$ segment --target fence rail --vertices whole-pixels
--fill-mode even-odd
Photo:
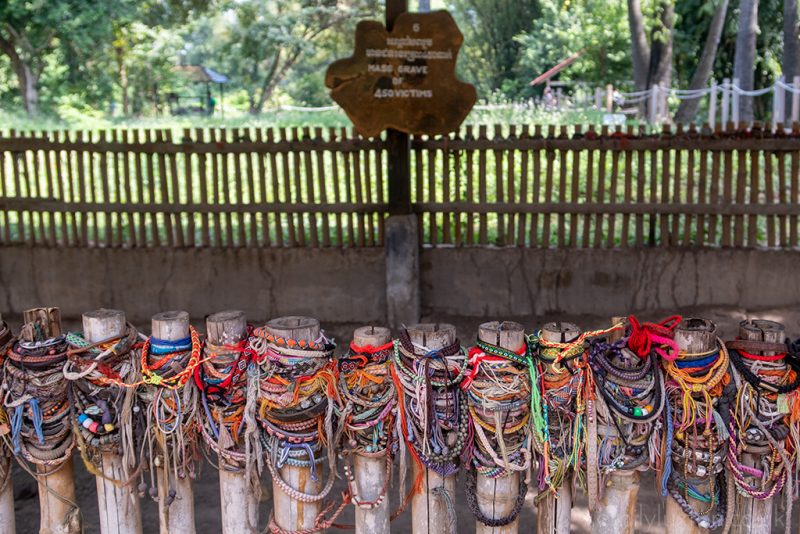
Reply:
[[[730,124],[726,129],[690,126],[649,133],[642,129],[518,126],[469,126],[449,137],[412,138],[411,183],[413,208],[420,220],[421,243],[432,245],[510,245],[540,247],[715,246],[796,248],[798,244],[800,129],[734,129]],[[388,213],[387,148],[384,138],[362,139],[349,129],[298,128],[267,130],[241,128],[208,130],[118,130],[98,132],[8,132],[0,135],[0,244],[88,246],[214,246],[219,247],[382,246],[384,220]]]

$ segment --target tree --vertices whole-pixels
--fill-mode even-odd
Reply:
[[[525,77],[521,76],[519,61],[524,49],[517,37],[530,30],[534,22],[541,15],[541,2],[537,0],[454,0],[449,6],[465,37],[460,66],[465,72],[467,79],[476,85],[480,94],[486,95],[499,91],[504,92],[507,97],[517,97],[525,93],[528,89]]]
[[[738,81],[738,86],[745,91],[753,90],[754,86],[756,50],[756,40],[758,28],[758,0],[740,0],[739,24],[736,42],[733,77]],[[739,113],[740,121],[749,122],[753,121],[753,97],[742,94],[739,98]]]
[[[657,85],[671,88],[673,45],[674,7],[673,0],[661,0],[657,7],[660,12],[657,22],[651,30],[651,43],[647,82],[648,87],[652,87]]]
[[[82,58],[92,47],[86,44],[104,37],[110,30],[108,21],[117,4],[100,0],[49,0],[41,2],[33,2],[25,0],[3,0],[0,4],[0,52],[8,58],[17,79],[20,96],[25,110],[31,117],[39,112],[39,82],[46,64],[46,56],[57,46],[61,46],[71,58]]]
[[[706,87],[710,78],[723,29],[728,7],[729,0],[719,0],[714,10],[714,14],[711,21],[703,50],[688,87],[689,90],[698,90]],[[688,123],[695,117],[699,103],[699,98],[683,99],[678,109],[675,119],[677,123]]]
[[[633,75],[636,91],[647,90],[648,73],[650,60],[650,48],[646,36],[641,7],[639,0],[627,0],[629,29],[631,37],[631,44]]]

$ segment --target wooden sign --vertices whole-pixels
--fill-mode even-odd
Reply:
[[[358,24],[355,35],[355,50],[352,57],[334,62],[328,67],[325,83],[331,90],[331,96],[345,111],[361,135],[369,137],[377,135],[385,129],[390,128],[412,134],[446,134],[457,129],[476,102],[476,93],[474,86],[456,79],[455,71],[456,61],[463,37],[451,15],[446,10],[429,13],[404,13],[398,16],[390,33],[379,21],[363,21]]]

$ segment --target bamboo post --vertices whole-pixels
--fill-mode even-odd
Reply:
[[[476,495],[478,506],[482,513],[489,517],[500,518],[507,516],[513,511],[519,491],[519,472],[511,472],[508,476],[496,478],[490,478],[477,474]],[[478,333],[478,338],[482,341],[516,352],[525,345],[524,326],[516,322],[495,322],[481,323]],[[501,527],[490,527],[476,520],[476,534],[516,534],[519,529],[519,516],[511,524]]]
[[[716,80],[712,80],[711,89],[709,95],[708,122],[713,131],[716,122],[717,93],[718,87]]]
[[[445,498],[434,493],[434,489],[441,488],[454,500],[456,476],[443,478],[432,470],[426,469],[422,479],[422,491],[414,495],[412,499],[412,534],[437,534],[444,533],[455,534],[457,530],[455,522],[450,522],[448,515],[447,502]],[[429,350],[438,350],[454,343],[456,336],[456,330],[453,325],[445,324],[421,323],[408,328],[408,333],[412,342]],[[416,479],[418,467],[414,462],[414,479]]]
[[[651,125],[655,125],[657,121],[658,117],[658,85],[654,85],[650,87],[649,102],[649,117],[648,121]]]
[[[800,93],[796,91],[800,90],[800,76],[794,76],[792,81],[792,85],[793,89],[791,99],[791,123],[793,124],[800,121]]]
[[[698,353],[709,351],[714,348],[716,341],[716,327],[714,323],[705,319],[693,318],[687,318],[682,321],[675,330],[675,340],[681,352]],[[685,513],[674,499],[668,497],[665,512],[665,524],[666,532],[679,532],[683,534],[700,534],[709,530],[700,527]],[[702,512],[702,507],[707,505],[696,500],[692,500],[696,509]],[[706,492],[709,487],[704,485],[697,489],[702,492]]]
[[[777,83],[773,87],[773,115],[772,120],[773,130],[777,130],[779,125],[783,129],[785,110],[785,91],[783,87]],[[778,82],[783,82],[784,78],[780,77]]]
[[[294,500],[288,495],[273,481],[273,491],[274,517],[277,524],[282,529],[299,531],[313,528],[316,518],[320,511],[320,502],[306,503]],[[288,316],[274,319],[267,323],[266,328],[270,334],[300,341],[314,341],[320,336],[320,325],[318,320],[308,317]],[[321,492],[325,478],[320,476],[316,482],[311,477],[310,469],[286,465],[279,470],[279,474],[288,485],[297,490],[304,493],[317,494]]]
[[[380,457],[374,458],[355,454],[354,459],[354,474],[360,498],[372,503],[379,498],[386,484],[386,460]],[[370,509],[364,509],[358,506],[355,507],[355,534],[386,534],[390,532],[389,496],[387,494],[380,506]],[[390,329],[383,327],[365,326],[354,330],[353,340],[354,344],[361,347],[370,346],[376,347],[384,345],[391,340]]]
[[[761,500],[750,498],[741,494],[737,490],[735,504],[735,514],[732,531],[736,534],[753,534],[771,531],[772,521],[773,499]],[[785,330],[784,325],[773,321],[765,320],[745,320],[739,324],[739,338],[743,340],[765,341],[771,343],[782,343],[785,338]],[[750,453],[745,453],[742,458],[743,464],[754,467],[761,467],[761,456]],[[765,356],[775,355],[774,352],[761,351],[756,353]]]
[[[76,502],[76,498],[73,463],[71,458],[52,472],[41,466],[37,466],[37,472],[41,474],[37,478],[40,505],[40,534],[77,534],[81,532],[80,515]],[[42,325],[44,336],[53,337],[61,335],[61,321],[59,308],[33,308],[23,312],[23,320],[25,324],[37,321]],[[28,341],[34,341],[34,333],[32,329],[23,328],[22,338]],[[41,473],[48,473],[45,477]]]
[[[158,493],[159,525],[161,534],[195,534],[194,513],[194,498],[192,484],[189,477],[179,477],[175,480],[171,480],[171,470],[162,464],[159,468],[157,464]],[[184,311],[169,311],[155,314],[151,320],[151,328],[152,336],[158,339],[166,341],[175,341],[183,339],[189,336],[189,314]],[[176,496],[174,500],[169,499],[170,488],[174,489]]]
[[[731,94],[731,119],[734,124],[738,129],[739,125],[740,109],[740,96],[736,89],[738,89],[739,83],[739,79],[734,78],[732,83]]]
[[[220,461],[219,468],[222,534],[256,534],[258,527],[258,513],[259,497],[258,492],[253,491],[251,483],[247,478],[244,470],[227,468]],[[242,311],[230,310],[209,315],[206,319],[207,340],[215,345],[234,345],[246,338],[247,334],[246,314]]]
[[[540,500],[537,506],[537,532],[541,534],[570,534],[572,501],[571,482],[565,481],[563,485],[558,488],[556,495],[548,494],[544,499]],[[554,323],[547,323],[542,330],[542,336],[546,341],[565,342],[572,341],[580,335],[580,330],[575,324],[558,322]]]
[[[724,128],[727,124],[730,116],[730,96],[731,92],[730,79],[726,77],[723,81],[722,90],[722,98],[721,119],[721,123]]]
[[[134,487],[117,485],[112,480],[120,481],[126,479],[122,456],[116,451],[102,452],[101,460],[103,476],[96,476],[96,482],[100,520],[100,530],[102,534],[142,533],[142,529],[139,496]],[[122,310],[99,309],[82,314],[82,319],[84,335],[86,340],[93,343],[124,335],[126,330],[126,315]]]
[[[635,525],[635,511],[640,485],[640,476],[637,470],[631,471],[616,471],[610,475],[602,494],[599,504],[599,510],[592,516],[591,529],[593,534],[633,534]],[[609,342],[617,341],[625,334],[619,330],[609,334],[608,338]],[[625,321],[625,317],[612,317],[611,321],[612,325]]]
[[[6,477],[5,482],[0,489],[0,534],[14,534],[16,530],[14,506],[13,478],[11,475],[11,468],[12,470],[10,451],[6,449],[0,452],[0,462],[5,462],[5,473]],[[0,313],[0,326],[4,324]]]

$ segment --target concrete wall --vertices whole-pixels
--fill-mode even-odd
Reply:
[[[221,309],[243,309],[254,322],[285,314],[316,315],[323,323],[385,323],[387,314],[384,249],[114,249],[32,248],[21,246],[0,248],[0,313],[16,320],[24,309],[35,306],[58,305],[65,319],[77,319],[81,312],[103,306],[124,309],[133,323],[145,323],[154,312],[175,308],[189,310],[194,320]],[[510,248],[439,248],[420,251],[420,284],[423,316],[437,317],[449,315],[482,318],[513,317],[562,313],[568,315],[612,315],[635,311],[683,309],[694,306],[733,306],[750,309],[788,307],[800,304],[800,251],[714,250],[703,249],[545,250]]]
[[[318,317],[322,322],[384,322],[386,308],[383,249],[350,250],[297,248],[293,249],[117,249],[33,248],[21,247],[0,247],[0,314],[18,317],[26,308],[51,305],[60,306],[64,319],[77,319],[82,312],[100,307],[124,309],[129,320],[137,324],[146,323],[152,314],[163,310],[186,309],[194,320],[223,309],[243,309],[251,320],[257,321],[281,315],[302,314]]]

